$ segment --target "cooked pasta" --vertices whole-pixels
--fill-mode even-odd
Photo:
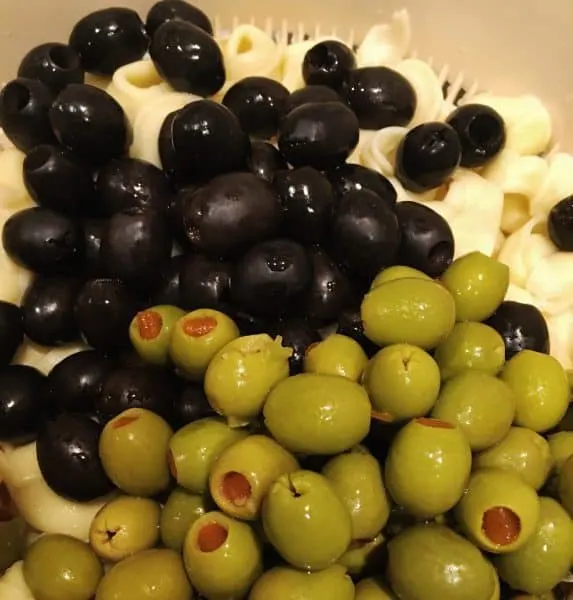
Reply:
[[[415,113],[409,125],[410,128],[425,122],[438,120],[442,116],[443,98],[442,86],[436,74],[428,64],[418,59],[406,59],[394,67],[396,71],[402,74],[410,83],[413,87],[416,93],[417,101]]]
[[[87,348],[85,344],[80,343],[67,345],[53,348],[40,346],[27,340],[20,348],[17,354],[16,359],[18,363],[31,366],[46,374],[57,364],[72,354],[76,353]]]
[[[535,297],[539,299],[539,307],[547,314],[553,315],[573,308],[573,253],[555,252],[541,260],[530,269],[526,282],[526,289]]]
[[[411,28],[409,16],[407,10],[401,10],[393,13],[390,23],[376,25],[370,28],[364,37],[356,52],[357,67],[365,67],[385,65],[390,66],[395,65],[406,57],[409,51],[411,43]]]
[[[395,154],[401,140],[407,132],[407,128],[399,127],[387,127],[366,138],[361,149],[361,163],[365,166],[380,172],[385,176],[389,177],[394,175],[394,168]]]
[[[25,581],[23,573],[23,562],[19,561],[10,567],[0,579],[0,600],[35,600]]]
[[[547,158],[548,172],[546,178],[542,183],[538,192],[532,199],[530,211],[532,216],[545,217],[553,207],[561,200],[573,194],[573,155],[562,153],[556,153]]]
[[[564,368],[569,369],[573,369],[573,311],[569,310],[558,314],[546,316],[546,320],[549,333],[551,348],[551,355],[560,361]]]
[[[34,204],[25,186],[23,178],[23,165],[26,154],[15,148],[10,148],[0,152],[0,210],[9,209],[22,209]]]

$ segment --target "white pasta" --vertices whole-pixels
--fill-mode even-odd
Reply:
[[[553,207],[561,200],[573,194],[573,155],[562,153],[554,153],[547,159],[548,173],[537,194],[532,198],[530,210],[532,216],[545,217]]]
[[[416,110],[408,127],[412,127],[425,122],[438,120],[442,116],[443,98],[442,86],[436,74],[428,64],[418,59],[406,59],[394,67],[396,71],[400,73],[408,80],[415,90],[417,99]]]
[[[546,316],[546,320],[550,339],[550,352],[562,365],[566,369],[573,369],[573,311],[570,310],[559,314]]]
[[[364,67],[385,65],[392,66],[405,58],[409,51],[411,43],[411,28],[409,16],[407,10],[401,10],[393,13],[390,23],[375,25],[368,30],[356,52],[357,67]]]
[[[363,165],[367,167],[380,172],[387,177],[394,176],[394,164],[396,151],[402,139],[407,132],[407,129],[403,127],[387,127],[367,136],[362,145],[360,158]]]
[[[568,310],[573,307],[573,253],[555,252],[541,260],[530,269],[525,287],[533,296],[539,298],[538,305],[545,314],[555,314]]]
[[[15,362],[33,367],[45,374],[48,374],[54,366],[69,356],[87,348],[85,344],[81,343],[73,344],[57,347],[46,347],[35,344],[27,340],[19,349],[15,358]]]
[[[36,448],[35,442],[21,446],[4,448],[0,452],[0,480],[6,481],[7,484],[14,488],[19,488],[41,477],[39,466],[37,461]]]
[[[89,73],[85,73],[84,83],[98,88],[104,90],[108,87],[111,81],[111,78],[106,76]]]
[[[0,152],[0,210],[9,209],[22,209],[34,205],[33,201],[29,195],[24,183],[23,176],[23,165],[26,154],[15,148],[10,148]]]
[[[10,567],[0,579],[0,600],[35,600],[25,581],[23,573],[23,562],[19,561]]]

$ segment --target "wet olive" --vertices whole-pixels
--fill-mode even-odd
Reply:
[[[351,49],[346,45],[335,40],[325,40],[316,44],[306,52],[303,60],[302,69],[303,79],[307,85],[324,85],[337,89],[345,82],[356,65],[356,59]]]
[[[291,319],[279,322],[276,326],[272,328],[273,335],[281,336],[283,346],[292,348],[293,353],[289,359],[290,374],[294,375],[302,372],[305,353],[308,347],[312,344],[320,341],[321,337],[318,331],[312,327],[308,321],[299,318],[297,319]]]
[[[286,102],[285,109],[285,115],[296,108],[305,104],[311,103],[332,102],[342,101],[340,95],[333,89],[325,85],[309,85],[292,92]]]
[[[395,189],[391,182],[379,172],[361,165],[347,163],[327,172],[326,174],[332,185],[334,192],[340,197],[351,191],[366,189],[375,193],[391,207],[395,206],[397,199],[397,194]]]
[[[287,169],[288,165],[277,149],[271,143],[261,140],[251,140],[251,149],[248,161],[248,167],[251,172],[264,181],[270,184],[274,180],[276,173]]]
[[[146,22],[146,30],[151,37],[159,27],[165,22],[171,20],[181,20],[189,22],[204,30],[209,34],[213,34],[213,27],[207,15],[198,8],[183,0],[160,0],[151,7],[147,15]]]
[[[231,264],[197,254],[184,257],[182,261],[180,276],[180,284],[181,306],[188,310],[203,308],[224,309],[228,302],[231,278]]]

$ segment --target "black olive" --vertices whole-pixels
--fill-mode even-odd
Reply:
[[[52,91],[40,81],[23,78],[18,78],[7,83],[0,92],[0,126],[9,140],[21,151],[26,152],[38,145],[55,143],[55,139],[48,114],[54,98]]]
[[[17,305],[4,301],[0,301],[0,339],[3,341],[0,345],[0,366],[4,366],[11,362],[24,339],[24,334],[23,317],[21,309]]]
[[[329,179],[336,194],[341,197],[350,191],[366,189],[375,193],[391,207],[395,206],[397,199],[397,194],[395,188],[387,178],[377,171],[357,164],[344,164],[337,168],[329,171],[326,174]]]
[[[285,170],[289,167],[280,153],[271,143],[260,140],[251,140],[251,149],[248,161],[248,169],[260,178],[268,183],[272,182],[278,170]]]
[[[59,43],[45,43],[35,47],[26,54],[20,63],[18,70],[18,77],[39,80],[49,88],[56,95],[70,83],[84,83],[84,71],[81,66],[79,54],[72,47]]]
[[[217,261],[197,254],[185,257],[182,261],[180,276],[180,289],[182,308],[189,310],[201,308],[211,308],[225,311],[228,305],[228,297],[231,281],[231,267],[229,263]]]
[[[181,270],[186,259],[184,255],[170,257],[161,267],[159,277],[151,298],[150,305],[168,305],[182,307],[183,303],[180,288],[180,280]]]
[[[550,211],[547,222],[548,234],[552,242],[556,245],[558,249],[565,252],[569,252],[573,251],[573,196],[569,196],[556,204]]]
[[[50,145],[40,145],[32,149],[27,155],[23,164],[23,180],[30,195],[38,205],[69,215],[92,214],[96,211],[95,198],[95,189],[92,170],[79,160],[69,151],[62,147]]]
[[[248,312],[256,316],[261,315],[282,316],[295,312],[301,299],[309,289],[312,281],[312,263],[304,247],[294,241],[286,239],[274,239],[254,245],[237,263],[232,276],[231,295],[234,301]]]
[[[134,408],[142,408],[152,411],[168,420],[172,420],[174,403],[179,391],[175,376],[163,370],[146,365],[116,368],[108,375],[103,384],[102,391],[96,402],[96,412],[103,421],[108,421],[127,409]]]
[[[397,126],[407,126],[413,117],[417,104],[416,92],[408,80],[402,75],[396,71],[387,67],[377,66],[373,67],[364,67],[352,71],[342,87],[341,94],[356,115],[362,129],[378,130],[386,127]]]
[[[229,316],[233,319],[239,330],[241,336],[269,333],[269,325],[268,320],[259,316],[254,316],[246,312],[240,308],[230,307],[226,311]]]
[[[158,280],[161,267],[171,255],[172,240],[166,219],[153,210],[138,208],[133,208],[122,212],[117,213],[111,217],[103,233],[101,244],[101,260],[105,271],[109,276],[121,279],[135,290],[147,291],[152,289]]]
[[[286,102],[285,107],[285,115],[296,108],[305,104],[312,103],[325,103],[341,101],[340,95],[333,89],[324,85],[309,85],[292,92]]]
[[[208,179],[222,173],[242,170],[246,167],[250,149],[250,139],[242,129],[236,116],[224,106],[210,100],[202,100],[191,103],[182,109],[168,115],[161,128],[159,135],[159,152],[163,168],[172,177],[191,183],[195,181]]]
[[[62,414],[52,421],[48,421],[38,436],[36,450],[40,470],[47,485],[58,495],[79,502],[89,502],[107,494],[115,488],[107,477],[99,456],[99,441],[101,433],[101,426],[86,415]]]
[[[124,157],[109,162],[100,169],[97,176],[97,187],[98,197],[102,213],[107,216],[135,207],[152,208],[165,213],[172,194],[170,183],[164,172],[149,162],[132,158]]]
[[[485,321],[486,324],[496,330],[504,340],[506,361],[510,359],[521,351],[526,349],[548,354],[550,353],[550,339],[547,324],[541,312],[534,305],[512,301],[504,301],[497,309],[494,314]]]
[[[76,307],[76,319],[82,333],[88,344],[94,348],[104,351],[117,351],[129,345],[128,329],[129,325],[139,308],[136,300],[122,281],[117,279],[100,279],[91,279],[85,283],[77,298]]]
[[[114,362],[99,351],[92,350],[85,350],[73,354],[67,357],[54,366],[48,376],[48,388],[50,396],[59,412],[93,414],[95,410],[95,404],[101,393],[104,381],[114,366]]]
[[[220,90],[225,82],[226,75],[223,55],[219,46],[212,36],[199,27],[187,21],[177,20],[169,20],[160,25],[153,35],[149,50],[151,58],[158,72],[175,90],[189,93],[204,97],[212,96]]]
[[[284,228],[288,236],[304,244],[317,244],[325,239],[331,220],[335,199],[332,187],[327,178],[314,168],[310,167],[301,167],[293,170],[278,173],[275,179],[274,186],[281,201],[284,217]]]
[[[356,303],[356,294],[351,280],[345,275],[321,248],[313,248],[310,253],[313,269],[313,277],[304,308],[304,313],[309,319],[321,322],[331,322],[337,318],[340,313]]]
[[[100,253],[102,236],[107,224],[107,220],[101,219],[87,219],[82,222],[82,227],[84,235],[85,254],[84,258],[82,274],[88,277],[97,277],[102,275],[104,271],[101,261]]]
[[[304,81],[308,85],[324,85],[335,89],[340,87],[348,78],[351,71],[356,67],[356,62],[355,55],[349,47],[342,43],[335,40],[326,40],[316,44],[306,52],[302,65],[302,73]]]
[[[397,178],[407,190],[419,193],[438,187],[446,182],[460,163],[461,155],[461,147],[458,135],[452,127],[444,123],[438,122],[429,122],[417,126],[407,132],[399,144],[396,155],[395,173]]]
[[[277,131],[279,122],[284,112],[286,102],[289,96],[289,91],[278,81],[266,77],[253,76],[243,78],[231,86],[223,98],[222,103],[236,115],[244,131],[252,136],[264,139],[269,139],[275,136]]]
[[[48,399],[46,377],[35,368],[23,365],[10,365],[0,369],[0,440],[11,443],[22,444],[29,442],[36,438],[38,431],[52,411],[52,407]]]
[[[35,207],[26,209],[15,213],[5,222],[2,234],[2,241],[4,249],[12,259],[34,272],[42,274],[62,274],[73,273],[81,263],[84,252],[84,241],[82,231],[78,223],[63,215],[46,208]]]
[[[75,319],[74,309],[77,296],[82,286],[82,281],[76,278],[59,276],[37,276],[28,288],[22,300],[22,309],[25,334],[31,341],[44,346],[58,346],[80,340],[80,332]]]
[[[105,91],[89,85],[71,84],[58,95],[49,112],[50,119],[54,132],[60,143],[82,158],[96,164],[100,164],[124,154],[131,142],[131,132],[129,123],[121,105]]]
[[[446,122],[457,132],[461,146],[461,157],[460,166],[468,168],[482,167],[502,150],[506,141],[506,131],[503,119],[495,110],[486,105],[474,104],[466,104],[452,111]]]
[[[350,309],[346,310],[339,315],[337,321],[337,333],[350,337],[359,343],[368,356],[372,356],[380,349],[375,345],[365,336],[361,317],[360,308],[356,309]]]
[[[184,0],[161,0],[153,5],[147,14],[146,23],[146,29],[150,37],[153,36],[156,30],[164,23],[171,20],[180,20],[189,22],[199,27],[211,35],[213,34],[213,27],[207,15],[198,8],[190,4]]]
[[[212,179],[209,183],[187,197],[184,207],[184,215],[183,220],[187,236],[192,245],[201,252],[216,256],[236,256],[237,252],[257,242],[271,237],[277,234],[280,226],[281,210],[278,198],[270,186],[252,173],[229,173]]]
[[[122,66],[140,60],[148,50],[149,40],[143,23],[136,11],[123,7],[112,7],[90,13],[77,22],[70,35],[69,45],[76,50],[80,57],[83,68],[88,72],[106,75],[111,75]]]
[[[318,169],[328,169],[337,166],[345,161],[357,145],[359,137],[359,127],[357,118],[353,112],[340,102],[325,102],[321,103],[307,103],[291,111],[281,122],[278,134],[278,143],[279,149],[286,160],[293,166],[312,166]]]
[[[453,259],[455,246],[453,233],[450,226],[446,220],[434,210],[417,202],[405,201],[396,204],[396,212],[401,232],[401,239],[397,259],[399,264],[412,267],[421,271],[434,278],[442,275]]]
[[[311,326],[305,319],[289,319],[278,324],[272,333],[282,337],[282,346],[293,348],[293,353],[289,360],[290,374],[295,375],[302,372],[305,353],[308,347],[312,344],[321,341],[321,337],[318,331]]]
[[[200,419],[217,416],[215,412],[208,402],[202,386],[194,383],[187,384],[182,393],[177,396],[174,401],[174,417],[177,429]]]
[[[381,269],[394,263],[400,243],[400,229],[396,215],[378,195],[367,189],[350,191],[339,201],[334,216],[330,239],[330,255],[351,274],[370,283]]]
[[[193,248],[187,236],[184,221],[185,208],[189,198],[200,188],[194,185],[189,185],[181,188],[175,193],[171,197],[167,207],[167,218],[173,238],[178,245],[186,251],[193,252]]]

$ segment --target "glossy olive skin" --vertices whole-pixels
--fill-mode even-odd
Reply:
[[[205,13],[196,7],[183,0],[160,0],[151,7],[147,15],[146,22],[146,30],[151,37],[159,27],[165,22],[171,20],[180,20],[189,22],[199,27],[209,34],[213,35],[213,28],[209,19]]]
[[[162,264],[168,260],[171,254],[172,240],[166,219],[152,209],[138,208],[132,208],[113,215],[103,233],[101,245],[101,261],[106,273],[111,276],[119,278],[135,290],[149,290],[153,288],[157,280]]]
[[[380,349],[376,345],[367,338],[364,332],[363,323],[361,317],[360,309],[352,308],[342,312],[338,317],[337,322],[337,328],[336,333],[350,337],[359,343],[369,357],[373,355]]]
[[[69,46],[59,43],[44,43],[33,48],[22,58],[18,70],[18,77],[39,80],[44,84],[55,94],[59,93],[63,88],[72,83],[84,83],[84,71],[80,63],[80,58],[77,52]]]
[[[439,277],[452,262],[454,254],[454,237],[450,226],[444,218],[430,208],[414,201],[404,201],[396,205],[396,214],[400,226],[401,238],[397,260],[400,265],[410,266],[423,272],[432,277]]]
[[[510,359],[522,350],[528,349],[547,354],[550,352],[550,339],[547,324],[541,312],[533,305],[512,301],[504,301],[485,323],[500,333],[504,341],[506,361]]]
[[[401,239],[400,229],[396,215],[385,203],[381,202],[379,196],[369,190],[363,189],[347,193],[337,205],[332,224],[330,240],[330,255],[355,277],[371,281],[381,269],[394,263]]]
[[[71,215],[92,214],[96,211],[95,200],[95,190],[92,171],[84,163],[80,161],[70,152],[62,147],[49,145],[40,145],[32,149],[26,156],[23,166],[23,177],[26,188],[33,199],[40,206]]]
[[[302,73],[304,81],[308,85],[324,85],[336,89],[340,87],[348,78],[351,71],[356,67],[356,60],[354,54],[350,48],[344,44],[335,40],[325,40],[314,45],[304,56],[302,67]]]
[[[295,375],[302,372],[306,349],[312,344],[320,341],[321,337],[318,331],[312,327],[310,323],[303,319],[290,319],[278,323],[272,329],[273,335],[282,336],[282,346],[292,348],[293,352],[289,360],[290,375]]]
[[[104,382],[110,373],[114,365],[113,361],[100,352],[93,350],[86,350],[70,355],[53,367],[48,375],[47,384],[50,396],[58,411],[63,412],[93,414],[95,410],[95,404],[101,393]]]
[[[123,282],[117,279],[108,279],[101,278],[89,280],[85,283],[77,298],[76,307],[76,319],[82,333],[88,344],[94,348],[104,351],[116,351],[129,346],[128,329],[129,325],[138,310],[138,302]]]
[[[573,196],[569,196],[556,204],[551,210],[549,214],[547,223],[549,236],[552,242],[562,251],[568,252],[573,251]]]
[[[318,171],[312,167],[301,167],[295,169],[278,173],[275,178],[274,187],[280,199],[283,212],[284,229],[288,236],[304,244],[310,245],[320,243],[326,237],[330,224],[335,203],[335,198],[332,187],[327,178]]]
[[[164,121],[159,134],[159,153],[163,168],[171,177],[183,182],[207,179],[223,173],[243,170],[246,166],[250,149],[250,142],[235,115],[225,107],[211,100],[201,100],[192,103],[180,110],[170,114]]]
[[[54,420],[48,421],[39,434],[36,448],[39,467],[48,486],[59,495],[81,502],[91,501],[110,492],[114,488],[105,474],[98,453],[98,448],[101,426],[86,415],[62,414]]]
[[[219,261],[198,254],[187,256],[183,259],[180,276],[180,290],[182,307],[189,311],[200,308],[208,308],[224,310],[228,303],[231,280],[231,273],[232,267],[230,263]]]
[[[86,219],[81,222],[84,240],[84,257],[82,274],[88,277],[97,277],[103,275],[103,267],[101,263],[101,242],[103,234],[107,224],[107,221],[103,219]]]
[[[175,398],[173,403],[174,423],[178,428],[203,418],[215,417],[216,413],[209,403],[201,385],[193,383],[188,383],[182,393]]]
[[[255,138],[270,139],[276,134],[279,122],[284,113],[285,105],[290,93],[279,81],[265,77],[252,76],[244,78],[237,82],[228,90],[223,98],[222,103],[236,115],[244,131]]]
[[[184,200],[183,211],[183,221],[188,240],[198,251],[214,256],[225,256],[236,257],[238,252],[242,251],[254,243],[267,239],[276,235],[279,231],[281,215],[280,203],[273,190],[269,185],[251,173],[229,173],[215,178]]]
[[[181,294],[180,281],[181,269],[187,258],[183,255],[178,255],[170,258],[162,264],[160,274],[150,299],[150,305],[168,305],[180,307],[183,306]]]
[[[24,328],[26,336],[35,343],[45,346],[58,346],[80,340],[80,332],[75,319],[75,303],[79,292],[82,286],[82,281],[76,278],[56,276],[47,277],[37,276],[27,290],[22,301],[22,308]]]
[[[288,239],[275,239],[252,246],[237,264],[233,272],[231,295],[234,301],[253,315],[270,315],[277,316],[294,312],[293,308],[309,288],[312,280],[312,266],[308,254],[300,244]]]
[[[353,112],[340,102],[324,102],[320,103],[307,103],[289,112],[281,122],[278,133],[278,144],[280,152],[289,163],[294,166],[310,166],[320,169],[327,169],[332,168],[343,163],[357,145],[359,136],[359,126],[357,118]]]
[[[304,104],[311,103],[332,102],[341,101],[340,95],[333,89],[325,85],[308,85],[292,92],[286,102],[285,109],[285,115],[296,108]]]
[[[356,69],[350,73],[342,89],[341,94],[349,106],[357,114],[361,129],[379,129],[392,126],[406,126],[412,120],[417,104],[417,100],[415,90],[406,78],[399,73],[387,67],[379,66],[377,67],[365,67]]]
[[[0,438],[4,441],[18,444],[30,442],[35,438],[39,429],[51,412],[51,406],[47,397],[46,377],[34,368],[22,365],[9,365],[0,370]]]
[[[199,27],[187,21],[179,20],[169,20],[160,25],[154,33],[149,49],[150,55],[159,73],[176,91],[185,92],[204,97],[212,96],[218,92],[224,84],[226,75],[223,57],[221,50],[212,36]]]
[[[416,126],[407,133],[401,141],[397,149],[395,172],[398,179],[407,190],[418,193],[436,188],[445,183],[460,163],[461,157],[461,146],[458,135],[452,127],[444,123],[430,122]]]
[[[19,150],[26,152],[39,144],[50,144],[55,142],[55,137],[51,127],[48,114],[53,99],[53,95],[49,88],[39,81],[25,78],[17,78],[6,84],[0,92],[0,126],[8,138]]]
[[[78,223],[65,216],[46,208],[34,207],[14,213],[5,223],[2,234],[2,242],[5,250],[11,258],[35,273],[44,274],[65,274],[74,272],[81,264],[84,248],[84,241],[81,229]]]
[[[277,149],[271,144],[262,140],[251,140],[251,149],[248,161],[248,169],[259,178],[268,183],[272,183],[277,172],[288,169],[288,165]]]
[[[335,193],[340,197],[351,191],[366,189],[375,193],[392,208],[396,205],[397,195],[395,188],[389,180],[380,173],[364,166],[360,165],[347,163],[342,165],[335,169],[331,170],[326,173]]]
[[[23,315],[20,307],[14,304],[0,300],[0,338],[3,342],[0,346],[0,366],[4,366],[11,362],[24,339]]]
[[[121,66],[141,59],[147,50],[149,42],[143,23],[135,10],[127,8],[112,7],[90,13],[77,22],[70,35],[69,44],[80,56],[82,66],[86,71],[106,75],[111,75]]]
[[[141,408],[150,410],[170,421],[173,414],[173,404],[179,393],[177,382],[173,375],[163,370],[147,366],[119,367],[110,372],[103,383],[101,393],[95,403],[96,412],[105,423],[127,409],[134,408]]]

